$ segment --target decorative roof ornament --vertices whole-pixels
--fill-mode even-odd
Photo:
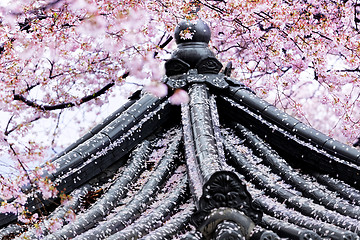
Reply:
[[[211,38],[211,31],[208,25],[203,20],[197,19],[195,20],[184,20],[179,23],[176,28],[174,34],[176,42],[178,45],[184,43],[198,43],[198,44],[202,43],[207,45],[209,42]],[[212,55],[214,56],[213,52]]]
[[[223,67],[220,61],[216,58],[214,53],[210,50],[208,45],[211,35],[210,27],[203,21],[199,19],[196,20],[185,20],[179,23],[175,30],[175,37],[178,48],[173,53],[170,59],[165,62],[166,75],[163,80],[169,87],[175,89],[180,88],[184,88],[193,83],[206,83],[210,86],[219,89],[226,89],[230,86],[241,86],[236,80],[230,78],[232,66],[230,61],[222,72],[220,72]]]
[[[210,40],[211,34],[209,26],[203,21],[199,19],[195,20],[185,20],[179,23],[175,30],[175,38],[178,48],[173,53],[170,60],[165,63],[166,75],[171,76],[187,73],[191,69],[196,69],[198,74],[214,73],[215,74],[219,73],[222,68],[222,64],[215,58],[215,54],[209,49],[208,44]]]

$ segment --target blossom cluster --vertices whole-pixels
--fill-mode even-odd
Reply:
[[[90,115],[99,116],[104,104],[113,96],[122,91],[124,83],[136,81],[158,96],[167,95],[167,87],[159,82],[164,74],[163,62],[169,58],[171,52],[176,46],[171,37],[177,23],[194,11],[193,1],[107,0],[62,0],[58,1],[14,0],[7,7],[0,7],[0,106],[1,112],[0,155],[5,155],[12,159],[11,167],[20,173],[1,177],[0,185],[1,211],[22,214],[24,222],[36,221],[37,217],[29,217],[24,207],[28,195],[22,190],[24,186],[31,185],[40,190],[44,198],[50,198],[58,194],[51,181],[40,177],[43,170],[35,167],[60,141],[59,136],[65,136],[64,145],[72,141],[91,127]],[[342,141],[350,143],[360,136],[360,98],[359,78],[360,50],[359,19],[356,1],[328,0],[263,0],[251,1],[239,0],[217,1],[203,0],[196,6],[197,16],[207,22],[212,30],[211,48],[223,63],[232,62],[234,69],[232,77],[252,88],[258,95],[317,129]],[[182,89],[176,89],[171,100],[174,105],[188,101],[188,96]],[[69,131],[63,115],[71,111],[75,112],[82,108],[82,114],[73,114],[71,120],[77,124],[76,130]],[[186,39],[193,37],[187,32],[183,32],[182,37]],[[45,164],[49,171],[54,171],[54,166]],[[77,133],[73,137],[69,137],[70,132]]]

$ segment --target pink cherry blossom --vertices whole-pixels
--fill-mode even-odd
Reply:
[[[188,39],[192,39],[194,34],[196,33],[194,32],[189,31],[191,30],[186,29],[181,31],[180,30],[179,36],[180,34],[180,38],[185,40]]]
[[[172,96],[170,98],[170,103],[176,105],[180,105],[189,102],[189,96],[187,92],[185,90],[181,89],[176,89]]]
[[[167,95],[168,91],[168,89],[166,85],[162,83],[158,82],[151,82],[151,83],[145,86],[145,91],[146,91],[158,97],[163,97]]]
[[[67,211],[65,215],[65,221],[70,222],[74,221],[76,219],[76,215],[74,211],[70,209],[70,210]]]
[[[62,220],[57,218],[52,218],[54,219],[50,219],[48,223],[47,221],[47,229],[51,230],[50,231],[50,232],[54,232],[60,228],[61,228],[63,224]]]

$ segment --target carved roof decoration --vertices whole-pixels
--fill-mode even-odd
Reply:
[[[27,205],[30,212],[48,210],[48,216],[37,227],[16,224],[16,216],[0,214],[0,237],[7,239],[27,237],[31,239],[37,239],[36,231],[42,230],[45,239],[191,239],[195,240],[230,239],[300,239],[360,239],[360,151],[337,141],[306,125],[258,97],[249,89],[231,77],[231,63],[224,68],[208,47],[211,29],[202,21],[180,23],[175,32],[178,48],[165,64],[166,74],[163,81],[171,89],[184,88],[190,96],[190,102],[180,106],[170,105],[169,96],[160,98],[141,92],[134,93],[127,103],[52,160],[60,166],[54,174],[44,174],[56,183],[58,190],[71,195],[72,199],[66,205],[56,206],[56,200],[40,200],[41,196],[29,198]],[[55,221],[60,221],[62,226],[53,233],[48,226]],[[76,212],[76,219],[70,223],[65,219],[69,210]],[[192,34],[192,39],[183,34]]]

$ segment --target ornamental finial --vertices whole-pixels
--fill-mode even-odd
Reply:
[[[179,23],[176,28],[174,33],[176,42],[178,47],[173,53],[171,59],[165,64],[167,75],[173,75],[184,71],[182,70],[194,69],[200,60],[211,57],[211,58],[215,58],[214,53],[208,48],[208,44],[210,40],[211,34],[210,27],[203,21],[199,19],[195,20],[185,20]],[[170,63],[175,61],[177,63],[174,65]],[[181,65],[183,67],[180,69],[176,69]],[[179,61],[183,62],[179,65]]]
[[[211,36],[211,32],[209,26],[203,21],[199,19],[195,20],[184,20],[179,23],[175,30],[175,39],[177,44],[189,42],[200,42],[208,44],[210,40]]]
[[[215,58],[215,54],[207,47],[211,37],[211,32],[209,27],[203,20],[198,19],[196,20],[184,20],[178,24],[175,30],[175,38],[178,48],[173,53],[170,59],[165,63],[166,75],[169,76],[177,75],[187,73],[191,69],[197,70],[197,73],[201,74],[206,73],[218,74],[222,67],[222,64]]]

